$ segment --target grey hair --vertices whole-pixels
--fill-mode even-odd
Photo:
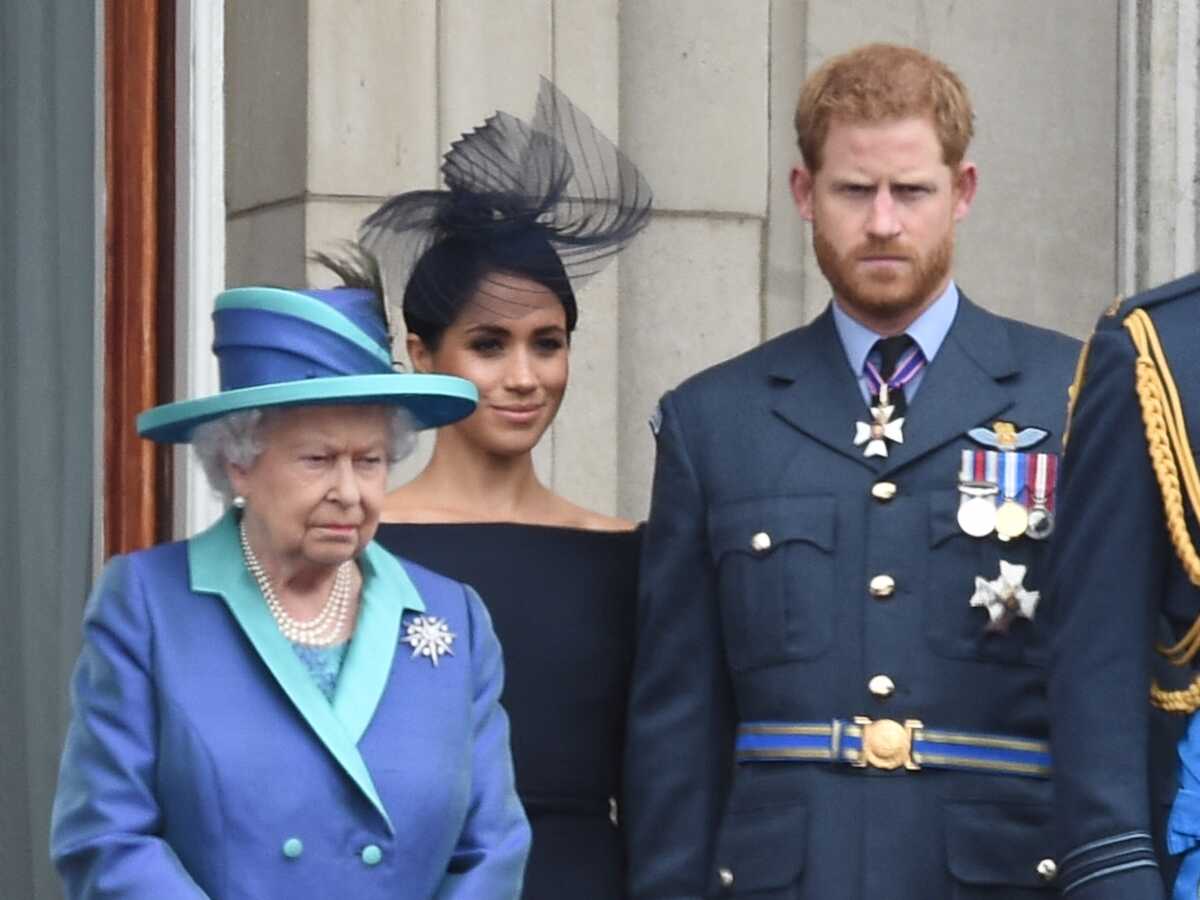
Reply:
[[[286,408],[271,407],[264,409],[251,409],[232,412],[199,425],[194,429],[191,442],[211,488],[222,497],[227,506],[235,494],[226,469],[229,464],[245,469],[251,468],[265,447],[264,434],[265,426],[273,419],[285,413]],[[387,456],[390,467],[411,454],[416,442],[416,429],[412,417],[407,410],[399,407],[387,407],[389,436]]]

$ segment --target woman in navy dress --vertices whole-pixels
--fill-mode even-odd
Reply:
[[[640,532],[632,522],[582,508],[544,486],[535,470],[531,451],[556,417],[567,383],[570,342],[577,316],[575,289],[642,228],[649,216],[650,192],[639,172],[548,82],[543,82],[537,113],[529,125],[501,112],[452,147],[443,165],[448,191],[407,193],[389,200],[364,226],[364,241],[378,254],[392,284],[404,283],[403,308],[409,353],[416,372],[451,374],[472,380],[481,394],[476,414],[439,431],[431,460],[417,478],[387,495],[377,540],[398,554],[472,585],[484,595],[506,657],[506,684],[501,701],[510,715],[517,787],[534,832],[523,897],[533,899],[611,900],[624,896],[624,859],[619,811],[626,697],[632,654]],[[416,260],[410,271],[393,267],[397,260]]]

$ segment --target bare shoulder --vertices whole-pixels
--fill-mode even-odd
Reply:
[[[432,502],[433,498],[419,487],[409,483],[387,493],[380,510],[380,521],[387,523],[426,524],[441,523],[447,521],[446,511]]]
[[[631,531],[637,528],[637,522],[620,517],[610,516],[592,512],[586,527],[590,530],[605,531]]]
[[[555,496],[555,516],[556,524],[584,530],[614,532],[633,531],[636,527],[636,523],[630,520],[593,511],[577,505],[561,497]]]

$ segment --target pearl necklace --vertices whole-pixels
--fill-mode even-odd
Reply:
[[[266,603],[282,634],[292,642],[313,646],[328,646],[334,644],[342,633],[350,607],[352,562],[346,561],[338,567],[329,597],[323,608],[315,618],[305,621],[300,621],[292,616],[284,609],[264,568],[249,544],[243,522],[239,527],[241,547],[246,565],[255,580]]]

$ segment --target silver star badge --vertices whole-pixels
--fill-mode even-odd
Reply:
[[[892,420],[895,409],[889,402],[889,389],[884,383],[880,388],[877,406],[870,407],[873,419],[871,423],[857,421],[854,442],[856,446],[866,445],[864,451],[866,457],[878,456],[885,458],[888,454],[887,441],[898,444],[903,443],[903,417]]]
[[[452,644],[456,635],[450,631],[446,622],[439,617],[422,615],[411,619],[406,626],[406,634],[400,641],[407,643],[413,648],[410,658],[421,656],[429,659],[435,667],[439,664],[439,659],[445,655],[453,655]]]
[[[1041,592],[1024,589],[1023,581],[1027,571],[1027,566],[1014,564],[1000,560],[1000,578],[989,581],[980,576],[975,579],[976,590],[970,601],[971,607],[985,607],[989,616],[988,631],[1005,632],[1016,617],[1033,620]]]

